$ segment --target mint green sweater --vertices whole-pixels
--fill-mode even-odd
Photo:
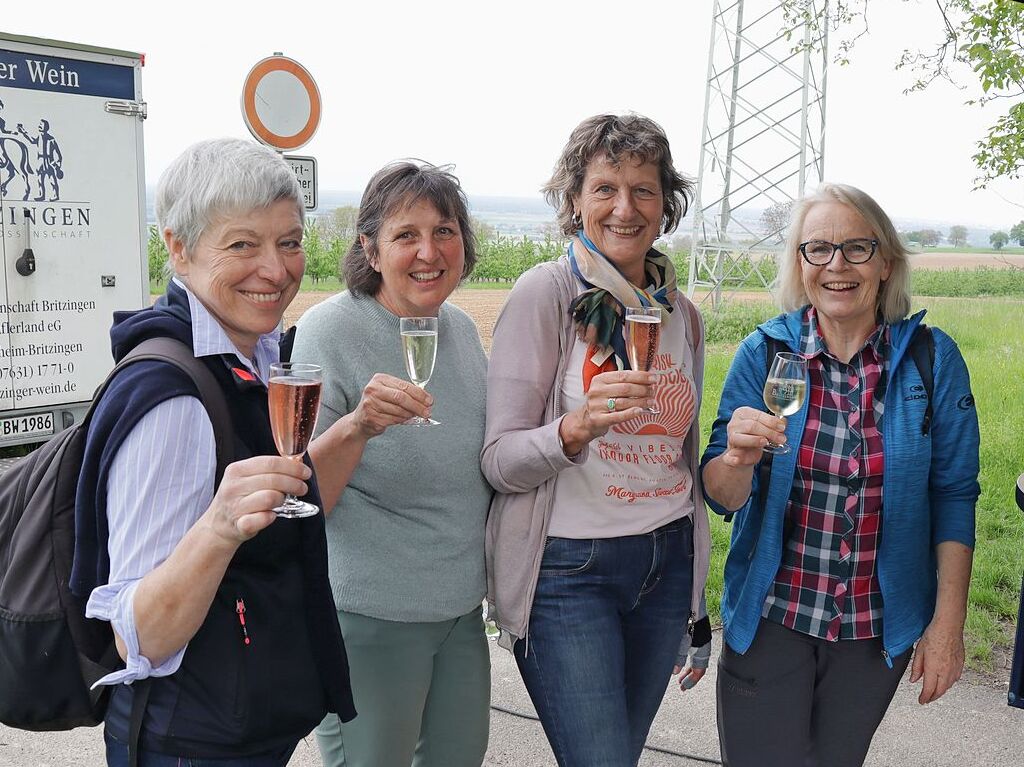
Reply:
[[[330,576],[338,609],[390,621],[429,622],[459,617],[482,603],[485,590],[484,557],[484,527],[492,491],[481,473],[479,461],[484,431],[487,360],[474,322],[459,308],[445,302],[440,309],[436,366],[427,388],[434,396],[433,416],[442,425],[429,427],[393,426],[368,442],[361,461],[327,522]],[[347,290],[308,310],[299,322],[291,359],[323,366],[323,390],[317,435],[357,406],[363,388],[377,371],[406,379],[399,330],[399,318],[371,298],[353,296]]]

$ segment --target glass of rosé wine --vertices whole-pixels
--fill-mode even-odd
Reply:
[[[626,307],[624,325],[627,357],[633,370],[650,372],[655,358],[658,352],[661,328],[662,314],[660,307],[644,307],[640,308]],[[658,415],[661,411],[656,407],[645,407],[645,412]]]
[[[322,369],[318,365],[288,362],[271,364],[268,388],[269,409],[272,430],[276,446],[280,455],[300,462],[313,435],[318,415],[322,381]],[[273,510],[279,517],[298,518],[310,516],[320,512],[317,506],[287,494],[284,503]]]

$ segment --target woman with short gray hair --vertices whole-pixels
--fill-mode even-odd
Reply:
[[[87,600],[85,615],[109,622],[124,667],[98,681],[112,688],[104,731],[108,767],[127,767],[134,751],[140,767],[196,761],[228,767],[285,767],[298,744],[329,711],[346,720],[355,716],[341,631],[334,613],[328,578],[324,518],[282,519],[273,513],[288,493],[321,503],[309,463],[280,456],[271,430],[267,389],[271,366],[279,361],[279,328],[283,313],[297,293],[304,270],[302,198],[292,169],[274,152],[249,140],[221,139],[193,144],[171,163],[158,184],[155,208],[174,274],[165,294],[145,310],[116,313],[110,339],[116,361],[151,338],[167,338],[182,342],[209,371],[226,404],[231,430],[217,434],[191,377],[170,362],[145,360],[123,367],[99,401],[90,422],[76,505],[77,538],[71,590]],[[233,460],[218,478],[217,448],[227,442]]]
[[[733,767],[860,766],[913,653],[911,682],[922,680],[921,704],[938,699],[960,678],[964,660],[963,632],[974,541],[974,511],[979,492],[978,423],[966,365],[952,338],[921,323],[924,310],[909,318],[908,255],[890,219],[871,197],[850,185],[825,184],[797,204],[787,244],[779,256],[779,298],[786,313],[764,323],[740,344],[730,368],[702,468],[708,505],[719,514],[734,515],[722,597],[723,643],[718,676],[718,720],[723,762]],[[794,410],[786,420],[765,412],[770,367],[776,359],[794,361],[806,371],[788,376]]]

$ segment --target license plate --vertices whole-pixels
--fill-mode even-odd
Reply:
[[[44,412],[27,415],[7,417],[0,418],[0,441],[13,440],[28,437],[48,436],[54,434],[54,412]]]

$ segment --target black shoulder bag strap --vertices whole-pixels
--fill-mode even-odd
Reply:
[[[231,438],[234,432],[225,395],[212,373],[203,362],[196,358],[190,348],[181,342],[170,338],[153,338],[143,342],[122,359],[94,395],[94,406],[110,381],[122,368],[141,360],[161,361],[175,366],[190,377],[197,388],[203,405],[212,423],[216,448],[216,463],[215,486],[219,484],[225,468],[233,459],[233,442]]]
[[[925,414],[921,426],[921,433],[926,436],[929,432],[933,416],[933,405],[934,379],[933,371],[935,355],[935,348],[933,334],[927,325],[921,324],[915,331],[910,343],[909,352],[919,373],[927,397]]]
[[[189,376],[197,388],[203,405],[212,423],[216,449],[215,487],[219,484],[225,469],[233,457],[233,429],[226,399],[222,390],[211,372],[204,363],[196,358],[190,348],[181,342],[170,338],[154,338],[143,342],[122,359],[95,393],[92,407],[86,417],[88,418],[115,375],[130,364],[143,360],[160,361],[174,365]],[[134,682],[129,734],[129,767],[138,767],[139,749],[144,716],[152,684],[151,677]]]

